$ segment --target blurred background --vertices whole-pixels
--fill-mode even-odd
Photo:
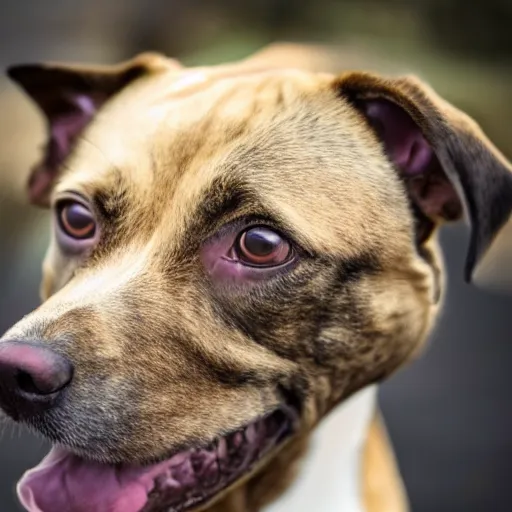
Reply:
[[[329,43],[339,48],[340,67],[415,72],[431,83],[441,94],[476,118],[505,155],[512,157],[512,102],[510,98],[512,79],[512,2],[508,0],[417,0],[408,2],[397,0],[290,0],[108,0],[54,0],[50,1],[0,0],[0,66],[28,61],[55,60],[113,63],[140,51],[155,50],[180,58],[187,64],[209,64],[242,57],[275,40]],[[424,356],[387,382],[381,390],[381,403],[415,512],[510,512],[510,477],[512,473],[512,416],[510,391],[512,387],[512,297],[482,292],[463,283],[462,268],[467,240],[465,227],[446,229],[442,236],[449,274],[449,290],[445,312]],[[40,265],[48,238],[47,214],[26,205],[23,191],[28,169],[35,159],[43,137],[43,120],[17,89],[0,78],[0,332],[38,305]],[[45,443],[8,424],[0,438],[0,512],[18,511],[13,488],[22,471],[38,462],[48,448]],[[344,64],[344,54],[356,59]]]

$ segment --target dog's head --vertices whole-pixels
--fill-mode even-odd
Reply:
[[[385,378],[419,349],[431,328],[442,299],[443,278],[435,240],[439,224],[460,219],[466,211],[472,230],[466,272],[468,279],[510,214],[512,203],[512,169],[471,119],[437,97],[427,86],[412,78],[389,79],[358,72],[338,76],[239,64],[217,68],[186,70],[173,61],[147,54],[109,70],[23,65],[9,72],[38,104],[48,119],[49,139],[42,162],[33,171],[28,187],[32,202],[52,208],[52,241],[44,266],[43,305],[7,332],[0,347],[0,401],[6,412],[58,444],[43,465],[27,475],[20,490],[24,503],[45,510],[99,510],[189,510],[204,506],[261,469],[288,442],[310,430],[335,405],[360,388]]]

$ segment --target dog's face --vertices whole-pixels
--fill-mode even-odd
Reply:
[[[147,55],[109,71],[35,67],[14,68],[11,75],[34,97],[49,118],[51,137],[43,163],[34,172],[29,186],[32,200],[50,206],[53,213],[52,241],[44,266],[43,305],[4,335],[5,358],[0,349],[0,365],[13,365],[12,350],[31,355],[50,350],[59,363],[46,364],[44,371],[67,373],[60,386],[41,392],[40,366],[21,367],[33,382],[16,378],[0,385],[3,409],[58,444],[42,468],[27,476],[20,490],[23,503],[45,510],[65,509],[72,502],[77,510],[190,510],[205,506],[267,464],[285,444],[308,431],[337,403],[364,386],[382,379],[407,360],[426,339],[441,301],[443,281],[435,241],[437,224],[459,218],[466,207],[474,226],[469,264],[472,269],[510,213],[512,182],[508,165],[467,119],[412,79],[386,80],[359,73],[336,77],[297,71],[253,68],[242,64],[207,70],[184,70],[173,62]]]

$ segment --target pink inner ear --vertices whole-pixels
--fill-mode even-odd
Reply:
[[[48,117],[49,140],[41,163],[33,168],[28,185],[28,190],[30,201],[35,204],[46,204],[53,183],[59,171],[59,166],[69,154],[76,140],[85,127],[90,123],[96,112],[98,107],[93,98],[83,95],[71,95],[66,97],[66,109],[58,111]]]
[[[454,220],[460,217],[462,213],[462,205],[452,184],[445,174],[433,149],[423,135],[420,128],[409,115],[406,111],[396,104],[387,100],[378,99],[365,101],[362,105],[363,111],[381,139],[385,147],[387,155],[397,168],[405,182],[409,195],[413,201],[426,216],[433,220],[437,219]]]
[[[433,151],[418,127],[408,114],[395,104],[384,100],[370,100],[365,103],[365,112],[378,131],[384,143],[390,158],[401,171],[407,176],[417,175],[426,171],[433,160]]]
[[[65,158],[70,151],[72,145],[80,133],[91,120],[96,112],[96,106],[90,97],[82,95],[77,95],[69,98],[70,109],[68,113],[58,114],[55,118],[50,120],[50,136],[55,142],[57,146],[59,160]]]
[[[60,164],[69,154],[76,140],[85,127],[90,123],[97,110],[97,105],[91,97],[83,95],[71,95],[66,98],[66,110],[57,112],[49,117],[49,139],[42,162],[33,169],[28,185],[28,191],[31,202],[38,204],[45,204],[54,180],[58,173]]]

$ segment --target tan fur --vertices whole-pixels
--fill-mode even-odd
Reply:
[[[241,427],[276,408],[282,401],[277,385],[303,393],[301,424],[295,438],[206,510],[210,512],[255,512],[286,489],[296,473],[311,430],[326,413],[356,391],[391,374],[419,350],[431,329],[441,303],[435,294],[440,270],[435,233],[421,246],[428,257],[420,257],[414,242],[414,222],[406,189],[382,150],[382,145],[352,101],[381,95],[396,102],[426,129],[429,141],[440,146],[441,161],[445,158],[436,128],[440,116],[461,137],[473,138],[504,165],[509,166],[469,120],[437,98],[428,88],[410,78],[395,81],[355,72],[338,77],[310,69],[283,69],[283,50],[273,51],[234,65],[188,70],[150,55],[117,69],[143,65],[144,72],[107,101],[84,132],[63,166],[49,196],[51,205],[73,191],[89,199],[101,193],[106,214],[115,217],[115,227],[104,227],[102,243],[87,259],[65,255],[54,235],[46,260],[42,292],[45,303],[6,334],[5,338],[39,337],[52,345],[65,332],[67,341],[60,347],[76,365],[74,404],[67,410],[66,443],[76,451],[106,462],[145,461]],[[290,283],[279,289],[250,294],[243,289],[226,288],[210,280],[201,263],[200,253],[221,227],[246,214],[273,217],[311,256],[295,270],[302,284]],[[401,512],[406,509],[399,478],[382,425],[374,420],[365,453],[364,492],[369,512]],[[97,417],[108,437],[97,443],[88,417],[101,406],[118,412],[115,420]],[[222,195],[238,193],[244,198],[222,216],[207,217]],[[94,377],[102,377],[99,394]]]
[[[405,512],[409,509],[401,479],[391,447],[387,433],[380,414],[376,414],[371,424],[365,449],[363,461],[363,492],[366,509],[369,512]]]

